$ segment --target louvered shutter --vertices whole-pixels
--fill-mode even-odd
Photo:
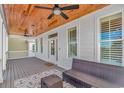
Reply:
[[[122,41],[122,15],[123,14],[119,13],[118,14],[107,17],[102,19],[101,22],[101,32],[100,36],[101,34],[100,48],[101,46],[100,50],[102,51],[100,51],[101,55],[101,62],[103,63],[116,65],[121,66],[122,64],[122,44],[123,46]]]
[[[120,17],[115,19],[110,20],[110,39],[113,39],[111,40],[116,39],[121,39],[122,37],[122,18]]]
[[[106,22],[101,22],[101,40],[109,40],[109,21],[104,21]]]
[[[101,61],[102,63],[106,63],[110,62],[110,43],[108,42],[101,42],[101,53],[100,51],[101,55]]]
[[[111,62],[116,65],[117,63],[117,65],[121,64],[122,60],[122,41],[112,41],[111,44],[111,53],[110,51]]]

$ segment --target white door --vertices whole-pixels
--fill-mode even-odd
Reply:
[[[54,38],[50,38],[48,42],[48,54],[49,62],[54,63],[52,64],[57,64],[58,56],[58,42],[57,37],[52,37]]]

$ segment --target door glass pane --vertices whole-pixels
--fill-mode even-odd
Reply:
[[[55,55],[55,40],[51,40],[51,55]]]

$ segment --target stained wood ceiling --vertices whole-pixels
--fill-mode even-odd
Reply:
[[[52,19],[48,20],[47,18],[51,12],[50,10],[42,9],[37,9],[33,7],[37,4],[6,4],[5,6],[4,4],[5,16],[6,14],[7,23],[9,30],[9,34],[18,35],[24,35],[26,30],[28,34],[36,36],[43,33],[48,31],[54,28],[64,24],[73,20],[80,17],[97,10],[102,8],[106,6],[108,5],[106,4],[80,4],[80,5],[79,9],[74,10],[70,10],[64,11],[63,12],[70,17],[69,18],[68,20],[63,19],[61,16],[57,15],[55,15]],[[38,4],[36,5],[43,6],[52,7],[55,5],[51,4]],[[66,4],[61,4],[60,7],[67,6],[69,6]]]

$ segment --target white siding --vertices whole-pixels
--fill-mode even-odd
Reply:
[[[95,44],[94,46],[95,43],[95,39],[94,41],[95,37],[94,34],[95,36],[95,31],[94,26],[95,28],[94,20],[95,22],[94,17],[95,16],[91,15],[84,18],[85,19],[80,20],[80,58],[86,60],[93,60],[93,62],[95,57],[94,50],[95,52],[94,48],[95,50]]]
[[[99,18],[112,13],[117,12],[124,9],[124,5],[111,5],[109,6],[92,13],[77,19],[73,21],[56,28],[50,31],[38,36],[37,38],[39,38],[39,43],[42,36],[44,41],[43,46],[43,50],[44,48],[43,54],[40,53],[40,48],[39,49],[37,54],[36,52],[36,57],[40,58],[44,60],[48,61],[48,35],[55,32],[58,32],[59,49],[58,52],[59,57],[58,58],[58,66],[62,67],[66,69],[70,69],[72,64],[72,59],[67,57],[67,51],[68,53],[67,44],[67,28],[75,26],[78,26],[78,54],[77,58],[88,60],[94,61],[98,62],[98,56],[99,58],[98,51],[97,41],[98,29],[98,23],[97,25],[98,18]],[[38,46],[40,47],[40,45]]]

